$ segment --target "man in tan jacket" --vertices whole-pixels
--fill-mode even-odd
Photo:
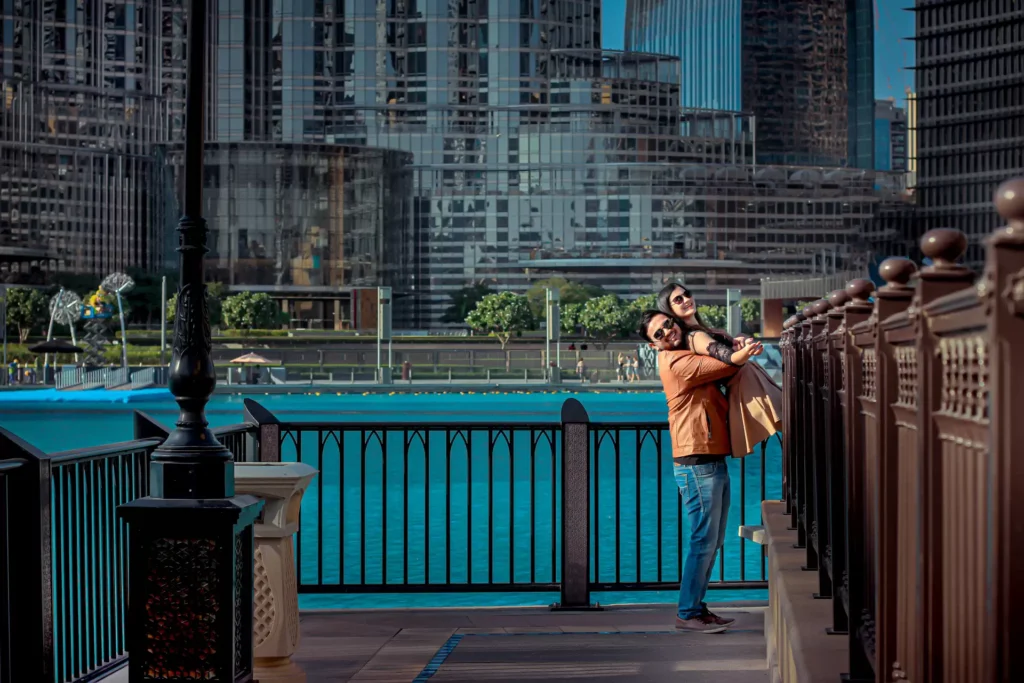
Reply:
[[[720,617],[710,612],[704,601],[716,555],[724,543],[730,500],[730,482],[726,460],[731,453],[728,419],[730,405],[717,383],[735,375],[740,366],[686,350],[681,329],[675,320],[657,311],[649,311],[642,314],[637,333],[659,351],[659,371],[668,403],[670,436],[672,441],[674,473],[682,496],[690,527],[689,545],[684,560],[675,629],[705,633],[722,633],[733,620]],[[739,362],[760,352],[757,344],[745,346],[741,343],[737,351]]]

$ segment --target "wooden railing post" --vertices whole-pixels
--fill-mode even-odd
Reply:
[[[844,290],[836,290],[829,295],[828,299],[833,308],[827,313],[827,325],[824,333],[823,372],[823,392],[825,399],[825,473],[828,487],[827,496],[828,500],[827,519],[831,575],[833,587],[833,625],[828,633],[835,635],[845,635],[849,633],[848,599],[843,582],[847,574],[845,506],[845,441],[844,436],[842,370],[842,339],[838,336],[845,315],[844,308],[852,299]]]
[[[780,343],[783,365],[782,381],[784,410],[783,439],[783,492],[786,503],[786,513],[791,516],[789,530],[796,530],[798,526],[798,518],[796,498],[795,447],[795,397],[792,389],[796,372],[795,347],[796,326],[799,321],[796,316],[791,316],[784,324],[784,332]]]
[[[570,610],[591,609],[590,596],[590,432],[589,417],[583,405],[577,399],[569,399],[564,402],[561,412],[562,434],[562,482],[561,493],[562,531],[560,601],[554,609]]]
[[[782,462],[783,472],[783,496],[786,506],[786,514],[791,516],[790,530],[796,529],[796,507],[794,501],[794,480],[793,457],[794,449],[793,420],[793,394],[791,388],[795,371],[793,355],[794,343],[794,333],[793,326],[798,322],[796,316],[791,316],[784,323],[779,345],[783,368],[782,379],[783,403],[784,407],[783,416],[782,448],[783,452]]]
[[[872,318],[876,364],[876,444],[868,449],[869,467],[874,474],[876,489],[872,504],[874,525],[870,535],[873,541],[875,604],[877,671],[879,677],[887,681],[895,658],[897,625],[897,560],[901,550],[898,545],[900,498],[910,493],[899,485],[900,446],[897,423],[893,407],[899,396],[899,371],[895,348],[885,332],[895,325],[905,325],[905,313],[911,302],[914,289],[908,285],[918,267],[906,258],[889,258],[880,265],[879,272],[887,284],[877,291],[875,307]]]
[[[280,425],[278,419],[268,410],[252,399],[245,399],[243,403],[245,420],[258,427],[256,441],[257,452],[251,460],[259,462],[281,462],[281,448]],[[297,458],[301,461],[301,454],[297,454]]]
[[[936,683],[942,681],[941,666],[943,641],[942,624],[942,537],[947,531],[943,526],[942,507],[944,503],[941,458],[942,446],[935,416],[942,404],[943,360],[937,356],[939,340],[932,326],[932,315],[925,315],[925,308],[938,299],[971,286],[975,278],[973,271],[955,264],[967,248],[967,240],[961,232],[950,229],[938,229],[927,232],[921,241],[921,250],[933,263],[921,270],[911,313],[917,324],[917,347],[918,375],[917,412],[918,416],[917,471],[920,477],[916,497],[918,501],[919,546],[918,589],[915,613],[917,629],[907,655],[919,661],[892,662],[904,673],[912,671],[921,682]]]
[[[850,681],[874,681],[874,647],[865,643],[873,640],[873,625],[865,589],[865,542],[864,433],[859,400],[862,390],[862,364],[861,351],[854,343],[853,328],[867,320],[874,307],[869,300],[875,286],[869,280],[859,279],[849,282],[845,290],[852,300],[845,305],[842,325],[837,331],[842,342],[841,366],[843,373],[845,437],[844,462],[846,490],[845,494],[846,550],[847,565],[843,585],[848,604],[849,630]]]
[[[806,346],[808,376],[806,386],[808,423],[806,433],[810,437],[809,458],[810,483],[811,493],[808,509],[809,526],[811,542],[817,554],[819,591],[813,597],[820,599],[831,599],[834,595],[830,550],[830,542],[828,522],[828,483],[826,478],[827,442],[825,431],[827,398],[824,393],[824,358],[828,312],[833,306],[827,299],[820,299],[810,306],[812,313]]]
[[[990,450],[994,512],[989,538],[990,575],[988,601],[995,612],[989,620],[985,639],[988,663],[986,679],[1006,683],[1024,678],[1024,661],[1020,657],[1021,636],[1020,615],[1024,602],[1024,555],[1019,551],[1024,544],[1020,523],[1024,516],[1024,473],[1021,469],[1020,451],[1024,443],[1024,421],[1020,416],[1024,400],[1024,359],[1021,354],[1024,350],[1024,178],[1005,182],[997,191],[995,198],[996,209],[1007,223],[1006,227],[996,232],[990,241],[984,283],[990,307],[990,330],[992,371],[990,421]]]
[[[807,356],[807,340],[810,330],[810,318],[814,315],[808,306],[801,311],[801,320],[795,327],[796,331],[795,340],[794,412],[795,425],[794,436],[795,462],[797,493],[796,497],[797,509],[797,539],[796,548],[806,549],[806,559],[803,569],[808,571],[817,570],[817,556],[812,543],[810,543],[809,506],[811,488],[809,462],[810,454],[810,433],[808,415],[807,383],[809,379]]]

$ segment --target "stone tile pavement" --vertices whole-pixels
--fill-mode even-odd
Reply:
[[[369,681],[395,683],[502,681],[539,683],[578,680],[701,683],[768,683],[764,629],[764,605],[732,605],[714,608],[717,613],[737,618],[728,633],[712,635],[675,633],[672,605],[610,607],[594,612],[553,612],[545,608],[308,611],[301,613],[301,647],[294,659],[306,672],[308,683],[324,683]],[[126,668],[104,679],[107,683],[128,683]]]

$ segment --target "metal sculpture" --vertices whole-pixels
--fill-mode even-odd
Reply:
[[[127,292],[134,288],[135,284],[133,279],[129,276],[123,273],[115,272],[107,276],[100,284],[100,289],[107,292],[113,292],[116,296],[121,332],[122,367],[128,367],[127,354],[127,341],[126,328],[122,298],[122,294]]]
[[[82,300],[74,291],[62,289],[51,298],[49,306],[50,315],[54,323],[68,326],[73,346],[77,344],[75,324],[81,317]],[[52,327],[48,339],[52,339]],[[75,357],[76,364],[79,359],[76,352]],[[48,366],[48,353],[46,359]]]

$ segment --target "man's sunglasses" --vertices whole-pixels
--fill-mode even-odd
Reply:
[[[655,341],[661,341],[666,335],[676,324],[670,319],[666,319],[662,324],[660,328],[656,329],[652,335],[652,339]]]
[[[683,290],[683,293],[675,296],[671,298],[670,303],[674,305],[681,305],[688,298],[692,298],[691,293],[687,290]]]

